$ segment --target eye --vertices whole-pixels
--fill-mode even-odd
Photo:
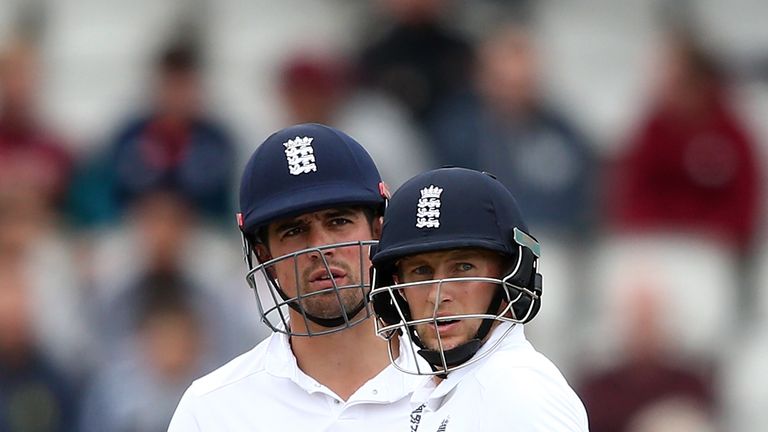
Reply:
[[[428,276],[432,274],[432,269],[428,266],[419,266],[414,268],[413,268],[410,273],[415,275],[422,276]]]
[[[472,270],[476,268],[473,264],[466,262],[460,262],[462,263],[457,263],[456,267],[457,271],[463,272],[467,272]]]
[[[431,279],[434,277],[434,269],[428,264],[413,263],[411,264],[407,264],[401,267],[402,282],[406,283],[411,282],[423,281]]]
[[[341,217],[337,217],[332,219],[331,218],[330,225],[335,226],[341,226],[353,223],[351,219]]]
[[[287,230],[282,233],[281,238],[287,238],[296,236],[300,234],[305,231],[305,227],[301,226],[299,226]]]

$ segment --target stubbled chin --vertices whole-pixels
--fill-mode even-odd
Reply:
[[[443,340],[443,350],[446,351],[453,349],[460,345],[461,344],[456,341],[452,341],[454,340],[449,341]],[[432,342],[426,345],[432,350],[439,351],[440,347],[436,339],[431,341]]]
[[[441,337],[442,346],[444,350],[448,350],[454,348],[462,343],[461,337],[456,335],[445,335]],[[435,334],[434,330],[425,335],[421,337],[427,347],[434,350],[439,350],[440,346],[438,342],[437,336]]]

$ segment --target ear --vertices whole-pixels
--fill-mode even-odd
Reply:
[[[262,263],[272,259],[271,253],[270,253],[268,248],[262,243],[258,243],[254,245],[254,251],[259,262]]]
[[[265,263],[273,258],[267,246],[262,243],[257,243],[254,247],[254,252],[256,256],[259,263]],[[277,276],[274,265],[266,268],[267,275],[273,279],[277,279]]]
[[[400,297],[407,303],[404,292],[406,290],[403,288],[396,288],[395,286],[394,292]],[[399,285],[401,283],[400,278],[398,272],[394,272],[396,273],[392,275],[392,281],[393,281],[395,285]]]
[[[372,226],[371,228],[374,240],[375,239],[380,239],[381,237],[383,222],[383,218],[384,217],[380,216],[375,218],[372,222]]]

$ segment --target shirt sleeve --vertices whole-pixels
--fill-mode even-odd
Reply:
[[[200,427],[194,414],[195,410],[195,398],[188,389],[182,397],[175,411],[168,428],[168,432],[200,432],[203,430]]]

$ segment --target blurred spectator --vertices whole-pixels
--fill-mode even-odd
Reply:
[[[380,38],[364,49],[360,59],[360,68],[364,82],[393,96],[404,104],[419,123],[423,122],[440,103],[442,99],[466,88],[469,81],[472,59],[472,49],[464,36],[450,30],[441,23],[441,16],[447,7],[448,0],[381,0],[380,5],[391,20],[391,28]]]
[[[149,113],[123,128],[109,150],[109,157],[88,168],[77,187],[76,200],[87,221],[94,222],[104,217],[125,216],[125,224],[106,231],[96,237],[83,262],[86,283],[92,291],[88,298],[98,333],[93,341],[101,362],[108,362],[131,354],[131,336],[139,308],[140,294],[146,282],[157,276],[177,278],[188,289],[186,294],[205,318],[206,330],[217,336],[210,349],[203,353],[206,361],[215,364],[251,346],[255,338],[256,326],[230,311],[242,302],[232,282],[222,270],[230,256],[216,248],[223,242],[219,233],[207,229],[202,220],[204,215],[229,216],[231,179],[234,168],[234,149],[226,134],[202,113],[198,56],[190,45],[172,45],[161,56],[157,65],[159,80],[153,108]],[[247,290],[242,288],[243,297],[247,297]]]
[[[666,337],[661,325],[660,304],[662,300],[653,289],[639,285],[631,291],[625,300],[626,333],[623,339],[625,352],[623,362],[607,370],[589,371],[586,379],[578,392],[587,407],[591,432],[628,432],[648,430],[649,419],[647,413],[672,401],[676,401],[677,406],[694,407],[691,411],[696,413],[695,419],[710,418],[714,411],[714,390],[709,379],[685,366],[678,366],[672,361],[664,341]],[[687,408],[667,410],[671,417],[663,420],[656,417],[657,425],[678,421],[672,417],[687,412]]]
[[[216,248],[223,240],[214,233],[209,233],[199,223],[199,215],[178,194],[162,189],[158,191],[146,191],[142,197],[135,200],[131,208],[132,217],[123,230],[116,230],[97,240],[91,264],[95,267],[91,280],[94,290],[90,300],[99,332],[98,341],[103,361],[109,361],[123,357],[132,347],[130,343],[136,322],[140,316],[141,302],[144,296],[170,289],[179,289],[202,318],[206,333],[212,342],[203,354],[204,366],[213,366],[251,347],[257,340],[256,313],[251,310],[253,318],[249,320],[247,314],[233,312],[253,304],[244,282],[237,284],[227,276],[236,273],[229,266],[229,261],[238,265],[237,261]],[[225,264],[216,262],[225,257]]]
[[[585,264],[590,274],[582,287],[588,295],[584,303],[586,315],[579,320],[584,322],[584,340],[577,345],[582,349],[581,360],[592,354],[590,362],[597,363],[617,357],[625,343],[627,315],[627,296],[639,285],[654,291],[653,295],[664,299],[655,313],[659,321],[653,324],[663,330],[661,344],[678,357],[686,359],[713,359],[720,361],[730,357],[730,350],[723,348],[723,342],[731,340],[737,323],[744,319],[743,312],[738,309],[738,299],[733,288],[737,286],[742,275],[738,268],[738,255],[734,250],[723,247],[716,239],[703,235],[664,232],[652,234],[628,234],[602,237],[589,245],[590,260]],[[579,252],[584,254],[583,245]]]
[[[57,432],[74,431],[78,405],[77,396],[68,379],[55,368],[39,349],[33,326],[31,288],[24,272],[21,257],[8,250],[0,250],[0,430],[10,432]]]
[[[729,104],[725,79],[712,57],[687,34],[675,33],[667,37],[660,49],[651,108],[632,139],[629,150],[623,155],[608,185],[615,188],[611,208],[613,222],[621,229],[631,230],[668,229],[711,234],[742,250],[749,248],[754,236],[760,205],[761,187],[757,157],[752,139]]]
[[[58,224],[59,209],[64,205],[72,173],[72,160],[61,139],[47,130],[39,116],[38,107],[40,68],[37,47],[27,39],[13,39],[0,50],[0,254],[16,257],[15,271],[22,272],[27,291],[29,323],[35,336],[36,349],[52,366],[72,374],[84,373],[85,363],[82,358],[87,338],[84,321],[79,311],[81,299],[70,251]]]
[[[77,221],[86,224],[107,221],[122,214],[127,204],[148,189],[166,188],[177,192],[198,210],[209,216],[227,218],[231,216],[231,194],[234,165],[234,147],[228,133],[203,111],[199,58],[194,46],[185,42],[171,46],[162,53],[156,65],[158,78],[152,107],[144,114],[120,127],[113,142],[109,146],[106,159],[96,161],[83,169],[76,186],[73,205]]]
[[[38,116],[37,107],[39,68],[36,47],[26,41],[18,39],[9,43],[4,49],[0,50],[0,192],[7,191],[20,192],[34,197],[33,201],[44,211],[52,210],[62,203],[69,184],[71,172],[71,159],[60,138],[46,130]]]
[[[479,53],[476,90],[454,98],[437,112],[430,125],[433,149],[437,159],[444,164],[466,166],[490,172],[511,189],[519,201],[523,212],[533,221],[534,227],[560,233],[577,233],[589,224],[593,214],[594,192],[593,174],[596,167],[596,160],[584,136],[580,134],[568,119],[553,109],[544,101],[538,81],[540,77],[536,48],[526,29],[509,23],[494,31],[482,42]]]
[[[339,107],[352,90],[350,86],[350,70],[342,59],[328,55],[309,53],[301,53],[287,59],[281,66],[280,75],[280,94],[287,110],[288,122],[295,123],[315,123],[330,124],[335,120]]]
[[[203,372],[201,358],[204,348],[204,338],[202,328],[202,318],[190,302],[186,287],[177,280],[158,277],[146,282],[137,294],[137,317],[131,328],[136,347],[114,362],[109,362],[96,379],[86,397],[80,431],[89,432],[113,431],[118,432],[154,432],[166,430],[174,410],[186,387]]]
[[[409,178],[429,168],[431,164],[428,160],[421,136],[417,133],[408,116],[397,102],[376,91],[355,88],[349,68],[343,60],[315,53],[297,55],[284,62],[281,72],[281,95],[286,107],[288,124],[311,123],[320,123],[332,125],[346,131],[364,144],[379,166],[383,177],[394,189]]]
[[[70,244],[62,234],[51,213],[40,202],[42,197],[25,189],[10,191],[0,191],[0,255],[11,256],[18,262],[18,271],[23,272],[30,300],[30,314],[39,349],[57,367],[75,375],[83,374],[89,365],[83,359],[89,338],[85,319],[82,313],[82,296]]]
[[[627,432],[714,432],[718,430],[711,414],[699,404],[687,399],[670,398],[654,404],[636,416],[629,427]]]

